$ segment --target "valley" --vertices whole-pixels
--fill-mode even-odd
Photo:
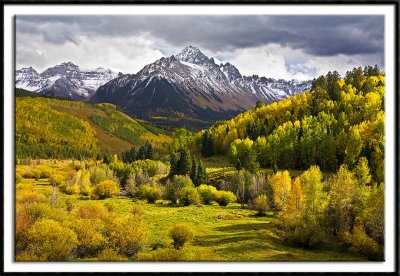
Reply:
[[[184,128],[164,129],[127,115],[122,107],[108,103],[95,104],[34,96],[29,91],[17,90],[16,111],[16,261],[297,261],[382,261],[384,257],[384,114],[385,74],[377,67],[355,68],[342,77],[335,71],[312,81],[310,91],[294,95],[269,104],[258,102],[231,119],[214,122],[210,127],[193,132]],[[201,56],[189,62],[202,61]]]

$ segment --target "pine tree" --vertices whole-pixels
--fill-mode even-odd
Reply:
[[[103,163],[108,164],[112,163],[111,162],[111,155],[108,151],[104,153],[103,159]]]
[[[256,159],[257,159],[256,155],[252,149],[246,149],[243,157],[242,162],[243,167],[253,173],[255,173],[259,167],[259,164]]]
[[[178,164],[177,164],[179,159],[178,158],[177,154],[176,153],[172,153],[170,159],[170,168],[169,177],[171,177],[178,174],[179,173],[178,170]]]
[[[151,144],[147,144],[146,155],[146,159],[153,159],[153,154],[154,156],[153,149],[153,148]]]
[[[196,183],[201,184],[207,184],[208,182],[207,173],[206,175],[206,170],[201,160],[200,161],[198,164],[197,175],[197,179]]]
[[[206,130],[203,135],[202,138],[202,155],[206,157],[212,156],[214,153],[214,143],[213,138],[209,131],[207,130]]]
[[[130,158],[130,162],[132,162],[136,161],[137,155],[136,148],[133,146],[132,146],[129,152]]]
[[[146,146],[141,146],[139,149],[137,156],[137,160],[141,160],[146,159]]]
[[[184,148],[180,150],[180,157],[177,163],[177,168],[179,176],[180,175],[190,175],[192,165],[190,152],[188,148]]]
[[[195,157],[196,156],[193,156],[192,161],[191,173],[190,176],[192,180],[195,185],[201,184],[202,183],[197,183],[198,169],[197,161]]]

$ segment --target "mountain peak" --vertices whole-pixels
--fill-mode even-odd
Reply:
[[[202,54],[202,53],[199,48],[191,45],[189,45],[182,49],[183,50],[179,53],[182,54]]]
[[[190,46],[185,47],[180,53],[175,56],[177,60],[191,63],[200,65],[205,63],[209,61],[209,58],[200,51],[200,49],[194,46],[188,45]]]
[[[78,68],[80,67],[71,62],[62,62],[60,66],[71,68],[79,69]]]
[[[30,66],[29,67],[25,67],[18,70],[16,71],[20,73],[31,74],[36,74],[34,75],[38,74],[36,70],[32,68],[34,67]]]
[[[224,63],[226,64],[220,64],[220,67],[222,71],[226,76],[229,80],[230,81],[234,81],[234,80],[242,78],[242,76],[239,71],[235,66],[228,62]]]

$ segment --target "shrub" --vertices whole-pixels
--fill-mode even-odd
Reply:
[[[200,201],[200,197],[198,192],[196,188],[194,187],[184,187],[181,191],[179,197],[179,203],[185,205],[183,206],[188,206],[192,204],[198,204]]]
[[[214,186],[202,184],[201,185],[197,187],[199,193],[202,201],[203,203],[208,205],[212,203],[211,202],[215,200],[217,192],[218,192],[216,188]]]
[[[36,169],[32,169],[30,173],[31,177],[35,179],[37,182],[41,177],[41,171],[39,169],[35,168]]]
[[[97,255],[97,260],[100,261],[127,261],[127,258],[118,254],[118,252],[111,248],[106,248]]]
[[[50,218],[55,214],[52,212],[56,210],[50,205],[46,203],[43,203],[35,202],[26,206],[26,212],[30,219],[34,221],[44,218]]]
[[[226,206],[230,203],[236,202],[236,197],[232,192],[228,191],[221,190],[216,193],[216,197],[215,199],[217,203],[221,206]]]
[[[172,180],[167,183],[166,188],[165,197],[166,199],[171,201],[171,203],[176,204],[181,195],[181,192],[184,187],[194,187],[194,185],[192,181],[189,176],[185,175],[186,176],[179,175],[175,175]]]
[[[374,239],[367,235],[363,226],[358,224],[354,227],[353,231],[353,235],[351,236],[350,241],[352,243],[353,247],[357,249],[357,251],[363,255],[367,256],[369,260],[378,261],[383,261],[384,259],[384,254],[383,247],[378,244]]]
[[[153,203],[159,199],[160,199],[162,198],[162,194],[160,189],[158,187],[154,187],[145,185],[143,185],[138,188],[138,192],[137,192],[139,199],[146,199],[148,203]]]
[[[79,186],[77,183],[75,183],[74,179],[69,179],[64,182],[64,183],[61,187],[61,188],[66,194],[70,195],[75,194],[79,194],[80,191]]]
[[[16,202],[18,203],[25,204],[29,204],[35,202],[46,202],[47,200],[45,196],[44,195],[37,192],[28,188],[26,189],[21,189],[16,191]],[[26,185],[24,184],[19,184],[18,186],[22,185]]]
[[[28,231],[30,228],[33,222],[26,210],[25,206],[19,205],[21,204],[16,204],[15,225],[15,235],[16,251],[20,251],[25,249],[28,244]]]
[[[185,243],[190,242],[193,238],[194,235],[192,229],[188,226],[184,224],[179,224],[175,226],[170,230],[170,235],[172,238],[174,242],[174,247],[175,249],[179,249],[184,246]]]
[[[22,182],[23,178],[21,174],[17,173],[15,175],[15,183],[17,184]]]
[[[119,190],[118,184],[115,181],[111,180],[105,180],[96,185],[95,186],[93,189],[93,194],[96,198],[101,199],[109,198],[114,196],[118,194]]]
[[[52,175],[52,171],[46,166],[42,165],[44,166],[41,166],[40,174],[40,178],[48,178]]]
[[[27,250],[32,257],[37,260],[48,261],[62,261],[71,258],[73,250],[76,249],[78,242],[76,233],[70,229],[61,225],[59,222],[49,219],[41,219],[34,223],[32,227],[29,231],[29,244]]]
[[[90,198],[91,194],[92,194],[92,190],[91,186],[87,185],[83,186],[80,189],[80,193],[83,197],[87,197]]]
[[[60,174],[53,174],[50,176],[49,183],[53,186],[61,186],[65,180],[64,176]]]
[[[76,213],[81,217],[85,219],[92,219],[96,218],[103,219],[107,217],[109,213],[108,212],[107,208],[102,204],[98,202],[85,202],[87,203],[81,205],[77,208]]]
[[[324,243],[326,239],[326,231],[322,225],[319,221],[319,219],[312,216],[302,216],[295,219],[290,225],[286,225],[285,234],[287,239],[295,243],[300,246],[307,248],[316,248],[320,245]]]
[[[107,239],[102,235],[104,225],[97,219],[74,219],[76,220],[71,220],[69,224],[71,229],[73,229],[77,235],[77,237],[79,244],[77,250],[78,257],[94,256],[106,246]]]
[[[74,197],[68,197],[66,200],[66,210],[70,212],[71,211],[75,208],[77,201],[78,200]]]
[[[256,198],[254,206],[255,210],[259,213],[256,214],[261,215],[265,215],[268,210],[268,202],[267,197],[265,194],[261,194],[263,195],[260,195]]]
[[[110,225],[109,232],[109,236],[110,240],[115,247],[118,248],[120,253],[128,256],[135,255],[140,251],[147,242],[149,234],[145,223],[140,216],[136,216],[130,215],[131,216],[121,217],[114,219]]]

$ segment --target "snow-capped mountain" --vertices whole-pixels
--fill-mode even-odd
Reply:
[[[118,105],[131,115],[162,124],[167,125],[206,126],[216,120],[227,119],[254,106],[257,101],[268,103],[280,100],[286,97],[308,90],[311,86],[311,80],[307,82],[279,80],[255,76],[242,76],[237,68],[230,63],[216,64],[213,58],[206,57],[197,47],[188,46],[177,55],[159,59],[155,62],[147,65],[136,74],[123,75],[99,87],[90,101],[94,103],[101,102],[108,102]]]
[[[16,87],[39,93],[45,95],[59,97],[74,100],[87,100],[94,94],[98,87],[115,78],[118,77],[118,73],[100,67],[92,70],[82,70],[76,65],[71,62],[67,62],[47,69],[39,74],[36,70],[31,67],[21,69],[16,71]]]

